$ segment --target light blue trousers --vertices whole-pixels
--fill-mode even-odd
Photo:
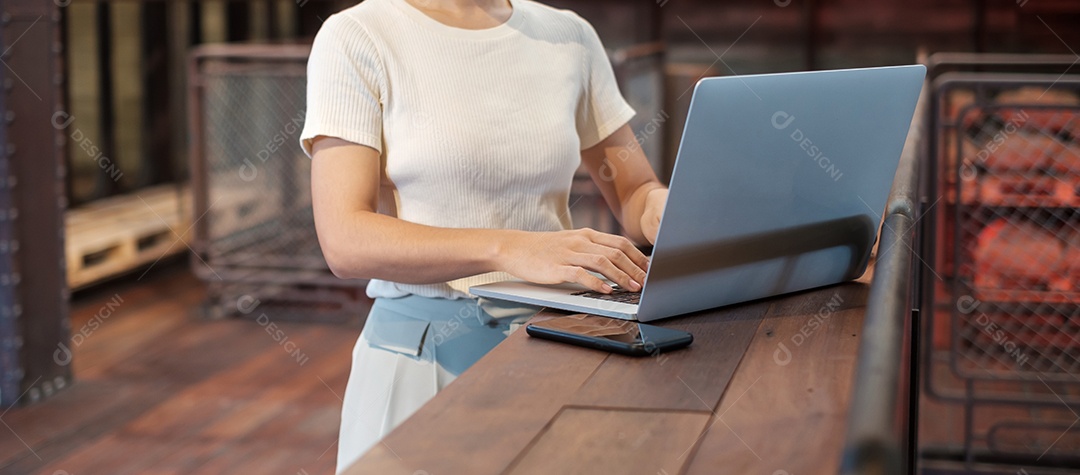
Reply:
[[[337,463],[337,471],[341,472],[454,379],[507,337],[513,331],[538,311],[537,307],[486,300],[461,299],[456,300],[409,296],[395,299],[376,299],[352,355],[353,363],[343,403]]]

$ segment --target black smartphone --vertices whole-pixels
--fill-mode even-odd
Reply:
[[[531,336],[632,356],[646,356],[685,347],[693,342],[693,335],[687,332],[629,321],[586,314],[573,314],[526,325],[526,333]]]

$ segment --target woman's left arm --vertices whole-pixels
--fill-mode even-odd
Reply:
[[[624,125],[595,146],[582,151],[582,160],[607,203],[625,230],[627,237],[638,244],[650,244],[654,242],[669,191],[658,180],[629,125]]]

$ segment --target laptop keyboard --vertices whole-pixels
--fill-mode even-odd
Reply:
[[[606,294],[589,290],[576,292],[571,295],[584,297],[630,304],[638,304],[640,299],[641,292],[634,292],[617,287],[616,286],[611,294]]]

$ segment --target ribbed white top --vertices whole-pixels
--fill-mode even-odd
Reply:
[[[494,28],[475,30],[455,28],[436,21],[403,0],[367,0],[328,18],[315,39],[308,65],[307,116],[300,142],[310,156],[312,139],[319,135],[337,137],[380,150],[384,174],[379,211],[411,222],[447,228],[479,228],[551,231],[571,228],[568,195],[573,174],[580,163],[580,150],[593,146],[626,123],[635,113],[619,93],[609,60],[594,29],[576,14],[525,0],[512,0],[513,13],[508,21]],[[507,279],[507,274],[490,273],[438,284],[411,285],[375,280],[366,289],[370,297],[399,297],[409,294],[448,298],[468,297],[468,287]]]

